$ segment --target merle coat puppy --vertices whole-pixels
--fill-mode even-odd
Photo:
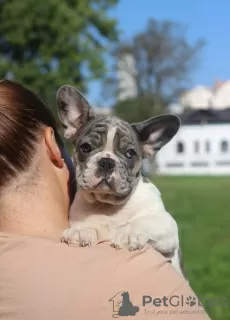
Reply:
[[[60,88],[57,93],[57,106],[59,117],[64,129],[65,138],[72,141],[74,147],[73,156],[73,161],[76,168],[76,177],[78,188],[75,199],[70,212],[70,228],[63,232],[62,241],[83,246],[89,245],[93,242],[99,240],[110,240],[112,245],[116,248],[126,247],[130,250],[140,249],[148,243],[164,255],[170,256],[172,264],[178,272],[182,273],[178,232],[177,224],[171,215],[166,211],[159,191],[152,183],[142,176],[141,169],[142,159],[152,157],[167,143],[172,139],[179,129],[180,121],[178,117],[171,115],[165,115],[154,117],[143,122],[130,124],[116,117],[96,115],[83,95],[73,87],[67,85]]]

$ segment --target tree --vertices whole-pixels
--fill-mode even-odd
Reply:
[[[86,91],[88,81],[100,78],[103,74],[105,70],[104,55],[107,49],[107,44],[116,40],[117,38],[116,20],[111,18],[107,15],[107,11],[117,4],[118,0],[41,0],[37,1],[31,0],[0,0],[0,77],[14,79],[24,84],[36,92],[49,102],[53,100],[56,89],[63,84],[75,85],[83,91]]]
[[[119,95],[122,89],[119,83],[119,76],[123,75],[123,81],[126,73],[127,83],[132,83],[134,92],[134,96],[138,97],[138,102],[142,97],[143,101],[152,97],[152,108],[156,107],[164,112],[165,106],[169,103],[173,102],[184,89],[190,76],[197,65],[200,53],[204,43],[204,40],[199,40],[192,44],[186,38],[185,28],[176,22],[168,21],[160,21],[152,19],[148,22],[145,30],[133,36],[132,40],[121,43],[114,48],[113,53],[115,64],[111,75],[105,79],[106,94],[115,95]],[[133,111],[134,106],[131,113],[141,114],[141,109],[139,112]],[[138,103],[139,107],[143,110],[143,103]]]

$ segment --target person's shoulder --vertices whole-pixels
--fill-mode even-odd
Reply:
[[[68,302],[71,307],[78,301],[78,308],[82,308],[85,300],[89,299],[94,302],[95,312],[100,312],[112,315],[125,312],[126,303],[134,306],[130,312],[135,314],[137,319],[144,319],[146,314],[153,315],[156,309],[154,303],[161,304],[162,308],[169,313],[165,317],[161,314],[161,319],[167,319],[172,317],[171,311],[175,309],[174,305],[164,308],[164,296],[173,303],[179,298],[185,296],[195,296],[188,284],[172,266],[168,260],[148,245],[141,250],[131,251],[125,248],[117,250],[111,247],[110,242],[102,241],[95,244],[90,247],[79,247],[62,243],[57,240],[0,234],[0,253],[1,257],[0,274],[8,281],[2,281],[5,285],[2,292],[10,292],[13,301],[19,301],[19,296],[33,304],[33,297],[39,293],[46,292],[45,296],[41,294],[41,303],[45,303],[48,296],[56,299],[56,305],[62,305],[63,296],[62,292],[68,292]],[[123,304],[116,311],[112,308],[116,303],[120,304],[123,299]],[[175,319],[185,320],[187,316],[176,314]],[[178,306],[178,312],[187,310],[185,307]],[[63,290],[56,291],[57,286]],[[91,289],[82,291],[82,288],[89,288]],[[16,286],[17,290],[10,290]],[[190,319],[197,319],[195,315]],[[89,312],[87,307],[84,312]],[[74,296],[77,300],[73,301]],[[209,319],[205,317],[200,319]]]
[[[91,260],[95,265],[99,264],[102,269],[109,271],[113,274],[113,281],[116,286],[124,286],[125,284],[133,286],[139,286],[139,284],[148,286],[150,282],[159,281],[159,277],[165,278],[165,273],[169,272],[167,268],[172,269],[172,266],[169,259],[164,257],[164,256],[155,250],[152,246],[148,245],[139,250],[130,251],[126,248],[120,249],[116,249],[112,248],[109,242],[101,242],[94,246],[89,249],[88,253],[92,260]],[[84,254],[84,251],[81,253]]]
[[[92,249],[98,252],[101,252],[101,255],[109,256],[115,259],[119,260],[122,267],[128,269],[131,267],[135,267],[136,272],[139,266],[140,269],[145,268],[151,268],[151,270],[157,268],[163,264],[169,263],[169,259],[164,257],[163,255],[156,251],[153,247],[148,244],[141,249],[132,251],[128,250],[128,248],[115,249],[111,246],[110,242],[105,242],[100,242],[95,246]]]
[[[155,266],[156,267],[161,264],[169,261],[162,256],[162,255],[153,249],[150,245],[146,245],[143,249],[140,250],[130,251],[126,248],[120,249],[116,249],[111,246],[111,242],[107,241],[99,241],[89,247],[79,247],[73,244],[72,245],[68,245],[64,243],[61,243],[60,239],[54,239],[42,237],[28,236],[0,232],[0,248],[6,247],[10,251],[18,250],[16,251],[28,250],[32,249],[33,251],[37,250],[42,249],[44,254],[47,251],[52,250],[52,253],[58,252],[59,255],[71,255],[78,256],[78,261],[88,257],[86,256],[90,256],[92,262],[96,257],[96,260],[104,259],[106,260],[111,259],[120,261],[123,265],[126,260],[129,264],[144,265],[151,265],[151,268]]]
[[[68,245],[64,243],[61,243],[60,239],[53,239],[40,237],[20,235],[0,232],[0,250],[4,248],[6,252],[12,252],[16,251],[22,253],[22,251],[32,251],[38,253],[42,250],[43,255],[48,254],[50,250],[53,254],[50,257],[54,258],[56,252],[59,256],[72,257],[71,260],[74,260],[74,256],[79,261],[90,258],[91,262],[95,260],[97,261],[106,260],[109,264],[109,261],[116,261],[124,266],[128,263],[130,265],[138,265],[140,266],[151,265],[151,268],[159,265],[168,261],[163,256],[148,245],[143,248],[142,250],[130,251],[126,248],[120,249],[114,249],[109,241],[99,241],[89,247],[79,247],[75,245]]]

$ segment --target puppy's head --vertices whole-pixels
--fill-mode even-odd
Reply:
[[[178,117],[171,115],[165,115],[152,118],[140,123],[130,124],[116,117],[104,116],[97,116],[92,109],[87,101],[81,93],[71,86],[62,86],[57,93],[57,105],[59,117],[64,129],[64,135],[66,139],[71,140],[74,146],[73,158],[76,168],[76,176],[78,184],[85,192],[88,200],[97,200],[114,204],[124,202],[135,186],[140,176],[141,164],[142,158],[150,158],[168,142],[169,142],[179,129],[180,122]]]

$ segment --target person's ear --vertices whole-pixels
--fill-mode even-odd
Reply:
[[[48,153],[53,164],[58,167],[61,168],[64,166],[64,161],[62,157],[61,153],[56,141],[53,129],[50,127],[46,127],[45,130],[45,141]]]

